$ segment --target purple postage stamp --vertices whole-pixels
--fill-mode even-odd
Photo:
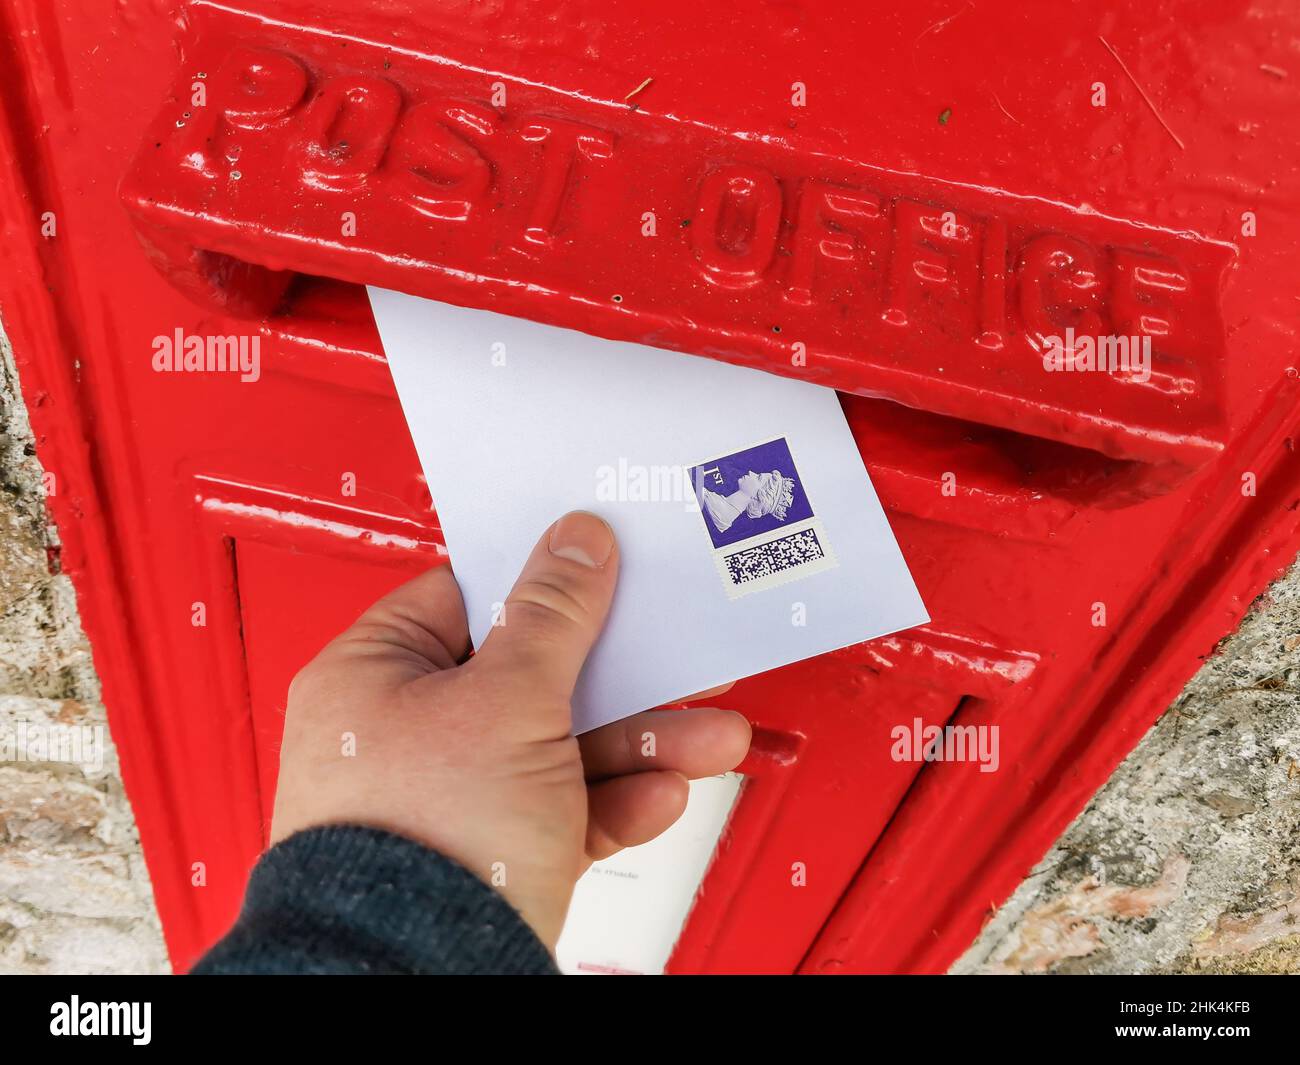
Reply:
[[[786,438],[776,438],[690,467],[688,471],[723,583],[731,599],[835,567],[837,562],[805,490]]]

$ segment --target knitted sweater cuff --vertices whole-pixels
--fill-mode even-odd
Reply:
[[[252,870],[241,914],[234,926],[192,970],[197,974],[271,973],[555,974],[553,958],[535,934],[505,899],[460,865],[421,844],[389,832],[361,826],[336,825],[302,831],[268,850]]]

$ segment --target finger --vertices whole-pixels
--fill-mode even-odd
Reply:
[[[602,860],[625,847],[641,845],[655,838],[675,823],[685,810],[689,793],[688,783],[682,775],[672,772],[645,772],[616,778],[593,785],[588,789],[588,825],[585,851],[592,860]]]
[[[585,775],[589,781],[652,770],[674,771],[689,779],[711,776],[728,771],[740,763],[748,752],[752,729],[744,715],[726,710],[694,708],[690,709],[647,711],[588,732],[579,737]]]
[[[734,687],[736,682],[733,681],[704,690],[678,699],[673,702],[678,703],[686,703],[715,697],[724,694],[729,691]]]
[[[322,653],[322,657],[338,653],[392,658],[420,672],[452,668],[470,651],[470,640],[463,599],[449,565],[440,564],[395,589],[372,605]]]
[[[493,628],[473,661],[475,668],[501,671],[525,677],[530,691],[569,700],[580,671],[605,621],[617,578],[618,554],[612,531],[602,519],[584,512],[571,512],[556,522],[538,542],[505,602],[499,624]]]

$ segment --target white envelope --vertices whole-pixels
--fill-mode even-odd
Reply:
[[[581,732],[697,691],[925,622],[929,620],[832,390],[738,366],[371,288],[370,298],[389,365],[425,473],[465,604],[475,647],[487,636],[526,557],[549,524],[568,510],[589,510],[610,522],[620,545],[621,571],[609,621],[580,678],[573,702],[575,732]]]

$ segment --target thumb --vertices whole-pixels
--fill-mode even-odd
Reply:
[[[617,578],[618,554],[613,532],[605,521],[588,512],[574,511],[559,519],[539,540],[505,602],[501,616],[473,660],[476,668],[505,673],[526,683],[528,694],[562,700],[567,704],[584,663],[605,622]]]

